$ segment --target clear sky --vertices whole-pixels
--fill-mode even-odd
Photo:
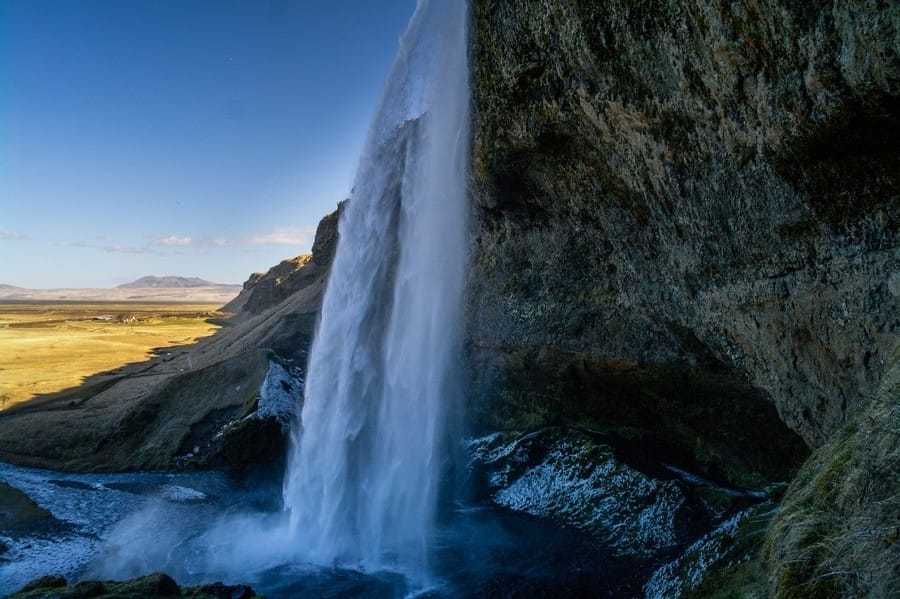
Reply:
[[[1,0],[0,5],[0,282],[25,287],[108,287],[146,275],[197,276],[219,282],[242,282],[251,272],[263,270],[286,258],[308,251],[317,221],[349,194],[360,151],[401,33],[415,9],[415,0],[164,0]]]

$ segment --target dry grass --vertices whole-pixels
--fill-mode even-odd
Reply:
[[[774,596],[787,599],[819,599],[851,597],[883,598],[900,596],[900,422],[900,346],[896,346],[889,358],[879,391],[866,412],[829,443],[815,452],[792,484],[770,533],[766,549],[766,559],[774,580]]]
[[[153,355],[155,349],[188,344],[213,333],[219,327],[206,321],[216,310],[216,305],[179,304],[84,303],[14,303],[0,302],[0,411],[39,396],[80,385],[88,376],[117,369],[127,364],[145,360]]]

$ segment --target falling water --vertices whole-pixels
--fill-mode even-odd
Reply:
[[[309,560],[320,563],[350,563],[423,572],[436,509],[439,482],[447,467],[448,424],[459,404],[457,363],[466,253],[465,236],[467,213],[465,186],[468,146],[467,6],[465,0],[420,0],[395,60],[358,171],[353,195],[339,222],[340,239],[323,304],[320,324],[311,353],[300,429],[294,438],[283,492],[294,542]]]

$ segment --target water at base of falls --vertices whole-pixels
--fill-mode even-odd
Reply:
[[[0,597],[16,591],[32,579],[49,574],[64,574],[70,581],[124,579],[160,571],[166,572],[184,586],[221,581],[227,584],[247,584],[271,599],[295,599],[299,597],[462,597],[506,596],[522,598],[556,596],[626,597],[639,595],[640,588],[627,581],[636,579],[634,564],[612,558],[591,539],[531,517],[494,508],[486,504],[454,505],[435,526],[432,556],[433,584],[426,587],[391,569],[365,570],[320,566],[279,557],[268,551],[265,530],[283,527],[285,514],[271,501],[273,488],[236,488],[218,473],[153,474],[143,473],[98,475],[62,473],[15,467],[0,463],[0,480],[22,490],[54,515],[55,521],[25,530],[0,532],[0,542],[9,547],[0,554]]]
[[[311,562],[370,568],[393,567],[410,575],[425,580],[441,479],[447,470],[451,431],[460,403],[458,361],[466,254],[467,201],[465,192],[469,133],[469,102],[467,56],[467,5],[462,0],[420,0],[395,60],[358,171],[353,195],[338,224],[340,239],[324,298],[319,327],[311,350],[301,421],[296,428],[282,497],[290,515],[284,547]]]

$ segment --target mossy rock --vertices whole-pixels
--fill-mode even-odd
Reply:
[[[17,593],[10,595],[8,599],[89,599],[97,597],[108,599],[151,599],[169,597],[183,597],[191,599],[252,599],[261,598],[250,587],[242,585],[229,586],[220,583],[191,587],[180,587],[168,574],[156,573],[126,581],[83,581],[69,585],[64,577],[56,575],[47,576],[34,580],[26,585]]]

